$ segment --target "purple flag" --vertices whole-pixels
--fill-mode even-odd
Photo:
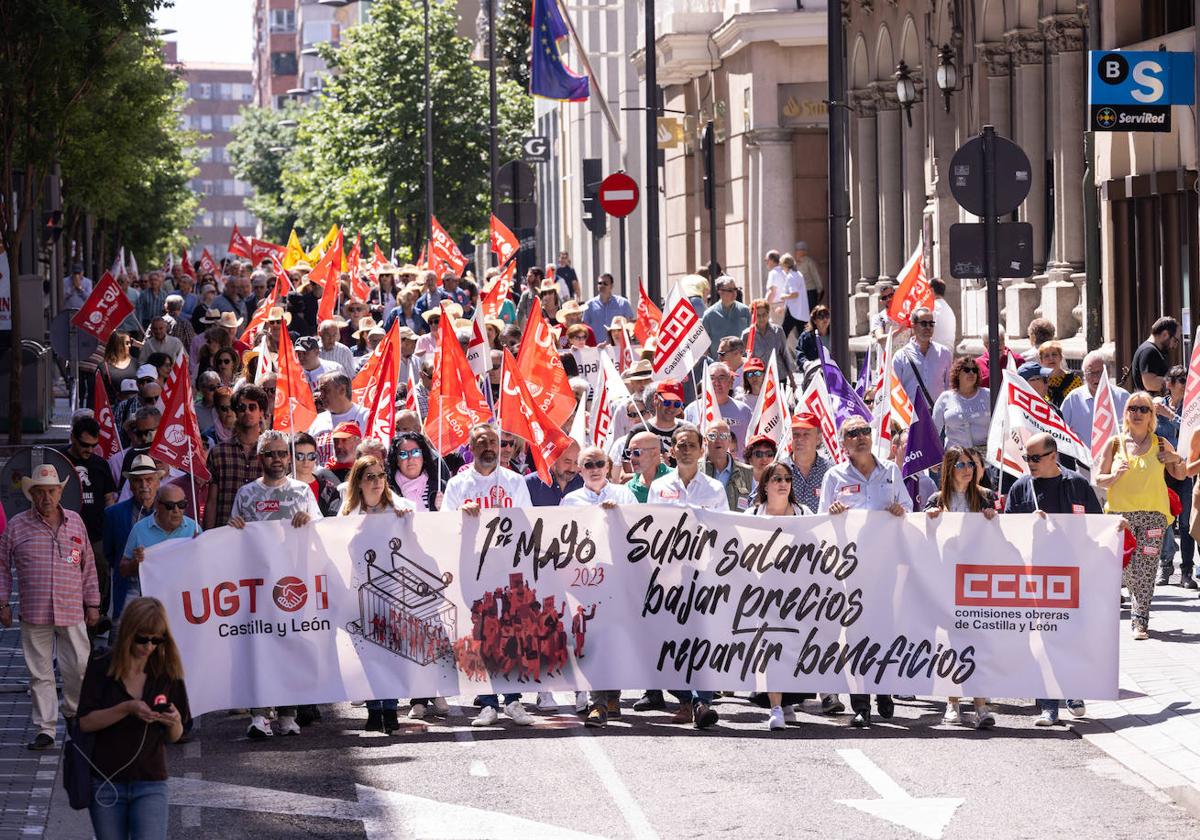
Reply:
[[[872,415],[862,398],[849,384],[836,364],[828,358],[823,346],[818,342],[818,349],[827,390],[831,401],[836,423],[839,428],[845,420],[853,416],[858,416],[870,422]]]
[[[871,353],[868,352],[864,357],[864,361],[860,370],[858,380],[854,388],[855,393],[861,398],[865,397],[866,391],[869,381],[871,372],[869,367],[871,359]]]
[[[930,467],[941,463],[944,453],[940,438],[923,395],[918,391],[912,398],[914,409],[914,421],[909,428],[904,462],[901,469],[902,475],[906,478]]]

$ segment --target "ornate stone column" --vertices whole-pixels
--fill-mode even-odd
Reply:
[[[761,259],[762,255],[773,248],[783,252],[791,250],[796,240],[794,195],[793,128],[763,127],[747,131],[747,142],[752,155],[756,157],[754,169],[762,175],[760,217],[756,226],[760,239],[751,260]]]
[[[925,104],[922,98],[922,86],[914,73],[914,79],[917,83],[918,99],[911,106],[912,126],[908,126],[906,121],[903,133],[903,179],[905,232],[904,241],[904,260],[914,250],[922,228],[924,211],[927,203],[927,188],[925,178],[925,165],[927,142],[925,115]]]
[[[987,112],[981,115],[985,123],[993,125],[998,133],[1007,137],[1012,137],[1011,121],[1009,112],[1011,55],[1007,43],[986,43],[977,45],[982,65],[986,72]]]
[[[877,165],[877,135],[876,102],[871,90],[862,90],[851,93],[855,108],[857,133],[855,144],[854,168],[856,189],[854,195],[853,215],[857,218],[859,239],[853,246],[859,251],[860,279],[873,284],[880,274],[880,253],[879,222],[880,208]]]
[[[1032,224],[1034,271],[1040,274],[1045,268],[1046,241],[1045,223],[1049,210],[1045,196],[1045,115],[1048,104],[1044,96],[1043,52],[1046,46],[1039,32],[1021,30],[1006,33],[1006,40],[1011,50],[1014,67],[1013,127],[1016,141],[1023,149],[1031,162],[1031,188],[1020,212],[1020,218]],[[1040,304],[1039,282],[1045,282],[1042,274],[1035,283],[1024,279],[1011,282],[1004,290],[1007,326],[1010,336],[1023,335],[1029,322],[1038,315]]]
[[[880,277],[893,277],[903,266],[906,255],[904,251],[904,211],[901,170],[903,162],[901,152],[901,129],[902,117],[892,83],[876,82],[872,84],[877,103],[878,177],[880,216]]]

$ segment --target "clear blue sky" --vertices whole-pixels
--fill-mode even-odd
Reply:
[[[252,60],[253,36],[252,20],[254,4],[253,0],[174,0],[174,5],[160,11],[156,17],[158,27],[177,30],[176,34],[164,36],[166,40],[175,40],[178,45],[178,58],[184,62],[216,62],[249,64]]]

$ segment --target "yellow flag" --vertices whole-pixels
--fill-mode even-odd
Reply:
[[[324,238],[317,243],[307,254],[307,258],[310,263],[315,264],[325,252],[332,245],[338,234],[338,226],[334,224]]]
[[[291,230],[282,263],[283,270],[289,270],[297,263],[302,260],[306,260],[306,256],[295,230]]]

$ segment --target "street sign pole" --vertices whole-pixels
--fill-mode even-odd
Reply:
[[[627,282],[626,249],[626,217],[623,216],[618,218],[618,256],[620,276],[621,292],[622,296],[629,298],[629,293]]]
[[[644,185],[647,196],[645,211],[646,245],[646,259],[645,273],[650,297],[654,300],[661,300],[660,267],[660,235],[657,156],[658,89],[657,72],[655,4],[654,0],[644,0],[644,55],[645,91],[644,95],[645,119],[645,178]]]
[[[993,411],[1004,381],[1000,361],[999,334],[999,279],[996,258],[995,165],[995,130],[993,125],[984,125],[982,133],[981,151],[983,178],[983,204],[984,214],[983,225],[984,265],[986,281],[989,330],[989,374],[992,387],[990,397]]]

